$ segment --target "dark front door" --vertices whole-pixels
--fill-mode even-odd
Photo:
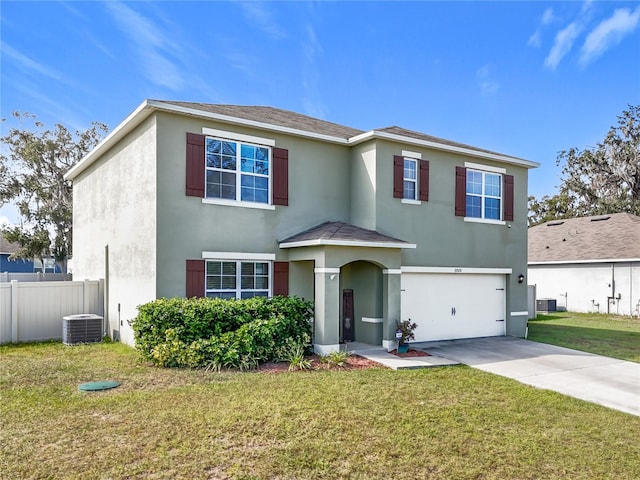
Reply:
[[[343,340],[346,342],[350,342],[354,341],[354,314],[353,291],[352,289],[343,289],[343,320],[342,324],[343,328]]]

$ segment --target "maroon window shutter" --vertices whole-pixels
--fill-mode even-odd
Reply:
[[[191,133],[187,133],[186,150],[186,195],[204,198],[205,194],[205,136]]]
[[[273,204],[287,206],[288,204],[288,150],[286,149],[274,147],[272,152],[273,156]]]
[[[393,198],[403,198],[404,194],[404,157],[400,156],[394,155],[393,180]]]
[[[419,177],[419,200],[424,201],[428,201],[429,197],[429,162],[426,160],[420,160],[419,163],[420,172]]]
[[[186,260],[186,298],[197,297],[203,297],[205,294],[205,260]]]
[[[503,175],[504,189],[504,221],[513,221],[514,217],[514,177],[511,175]]]
[[[289,262],[274,262],[273,296],[280,295],[285,296],[289,294]]]
[[[466,168],[464,167],[456,166],[455,198],[455,216],[466,216]]]

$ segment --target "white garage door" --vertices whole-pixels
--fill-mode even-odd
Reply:
[[[505,299],[505,275],[489,274],[402,273],[401,280],[402,295],[401,310],[402,319],[410,319],[418,325],[415,331],[415,341],[428,341],[505,335],[506,314]]]

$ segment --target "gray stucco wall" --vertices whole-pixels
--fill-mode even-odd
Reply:
[[[507,277],[507,334],[523,335],[527,317],[509,320],[509,311],[527,311],[526,282],[518,285],[517,276],[526,271],[527,221],[527,169],[520,167],[475,159],[452,153],[377,139],[354,146],[340,145],[242,126],[157,111],[74,181],[74,274],[84,279],[105,276],[104,246],[110,245],[110,278],[109,312],[112,325],[116,324],[118,302],[123,320],[135,317],[136,306],[157,297],[185,296],[185,259],[201,259],[203,252],[275,253],[277,260],[303,260],[290,268],[290,293],[310,298],[314,293],[314,267],[340,267],[354,261],[378,262],[377,267],[398,269],[402,266],[512,268],[513,274]],[[201,134],[203,127],[273,139],[276,146],[289,150],[289,206],[262,209],[206,204],[200,198],[185,196],[185,141],[187,132]],[[455,167],[466,161],[504,168],[515,177],[515,220],[507,226],[467,222],[454,215]],[[279,250],[279,241],[325,221],[342,221],[418,244],[416,249],[380,251],[386,249],[343,248]],[[420,205],[405,204],[393,197],[393,157],[404,149],[419,152],[430,162],[430,199]],[[356,305],[359,317],[379,314],[389,318],[399,316],[399,299],[383,290],[399,287],[399,274],[391,281],[377,280],[373,291],[364,296],[367,306]],[[345,270],[344,283],[364,289],[366,266],[355,264]],[[385,339],[394,333],[386,324]]]
[[[402,265],[407,266],[495,268],[512,268],[513,274],[507,276],[507,334],[521,337],[525,334],[526,316],[510,317],[510,311],[527,311],[526,281],[520,285],[516,279],[520,273],[527,275],[527,221],[528,173],[526,168],[434,150],[385,141],[376,141],[376,220],[375,229],[382,233],[394,236],[417,245],[416,249],[402,250]],[[501,225],[485,223],[466,222],[463,217],[455,217],[455,166],[463,166],[467,162],[506,169],[506,174],[514,175],[514,220]],[[423,159],[429,161],[430,171],[429,200],[418,205],[402,203],[400,199],[393,198],[393,155],[400,155],[403,149],[421,153]]]
[[[74,179],[73,215],[74,277],[94,279],[105,278],[110,332],[119,331],[122,341],[133,344],[133,337],[127,321],[137,316],[136,306],[156,298],[156,169],[155,162],[156,126],[153,118],[149,118],[94,164]],[[105,250],[108,245],[108,273]]]
[[[158,296],[185,296],[185,260],[202,258],[202,251],[256,253],[276,253],[278,260],[288,260],[288,252],[278,250],[278,241],[325,221],[349,221],[349,152],[346,148],[248,128],[244,128],[162,113],[157,116],[159,134],[158,139],[158,190],[163,193],[158,196],[157,214],[158,258]],[[187,132],[200,133],[204,127],[275,139],[276,146],[289,150],[289,206],[277,206],[272,210],[205,204],[201,198],[185,196],[185,140]]]

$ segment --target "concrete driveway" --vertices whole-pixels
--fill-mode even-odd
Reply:
[[[413,347],[423,349],[431,354],[457,361],[475,368],[517,380],[522,383],[554,391],[609,407],[618,410],[640,416],[640,364],[512,337],[493,337],[487,338],[469,339],[411,344]]]

